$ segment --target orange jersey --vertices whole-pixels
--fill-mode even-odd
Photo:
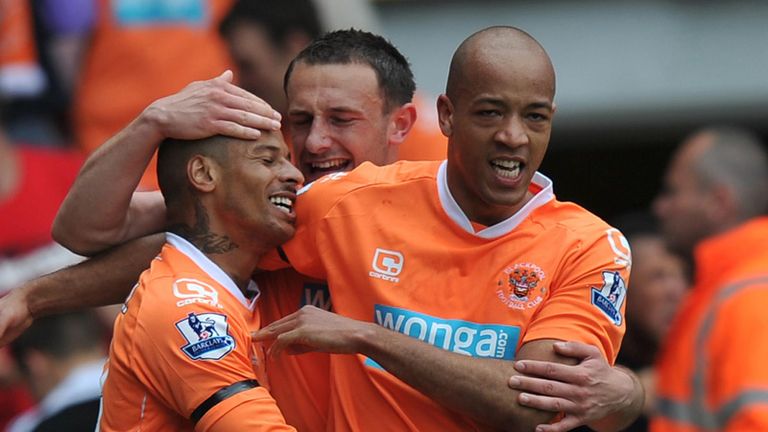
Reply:
[[[267,357],[266,371],[270,391],[284,415],[287,423],[296,427],[301,432],[326,431],[329,393],[329,372],[330,356],[325,353],[309,353],[300,355],[282,355],[276,358]],[[268,324],[296,311],[302,306],[309,304],[331,311],[330,298],[327,283],[311,280],[291,269],[284,269],[278,271],[259,274],[255,279],[262,290],[258,305],[263,324]]]
[[[555,201],[551,181],[537,173],[532,187],[535,197],[515,215],[506,220],[477,232],[448,192],[444,162],[400,162],[383,168],[366,163],[349,173],[331,174],[305,187],[297,201],[298,225],[296,236],[282,247],[291,265],[300,272],[329,282],[334,312],[356,319],[375,323],[453,352],[479,357],[513,360],[517,349],[526,342],[539,339],[577,340],[598,346],[610,361],[615,359],[625,327],[622,314],[631,257],[626,241],[620,233],[577,205]],[[328,431],[365,430],[461,431],[482,429],[477,423],[434,403],[363,356],[331,355],[331,389]]]
[[[248,300],[224,271],[188,242],[172,234],[167,234],[168,242],[148,270],[144,272],[116,320],[109,360],[106,366],[100,427],[101,431],[178,430],[219,431],[232,430],[290,431],[275,403],[265,388],[255,384],[254,359],[257,351],[250,340],[249,329],[258,328],[258,314],[253,314],[255,301]],[[207,404],[219,390],[242,384],[246,387],[213,405]]]
[[[329,395],[329,355],[324,353],[309,353],[301,355],[284,355],[275,359],[267,358],[267,373],[271,393],[278,403],[288,423],[295,426],[302,431],[324,431],[326,427]],[[280,271],[261,274],[257,276],[257,281],[262,290],[258,307],[265,324],[275,321],[296,311],[304,305],[311,305],[327,310],[331,310],[331,301],[327,283],[306,277],[291,269],[285,269]],[[423,117],[419,114],[418,120],[400,149],[401,160],[441,160],[445,158],[447,141],[438,128],[436,115]],[[427,107],[419,100],[419,113],[435,111],[433,107]]]
[[[131,0],[99,0],[96,24],[92,35],[75,98],[74,117],[80,146],[89,153],[102,144],[124,127],[154,100],[177,92],[192,81],[209,79],[219,75],[231,65],[225,46],[218,34],[218,25],[231,4],[232,0],[155,0],[150,2]],[[155,160],[153,159],[142,181],[142,187],[156,190]]]
[[[720,431],[735,432],[768,430],[768,369],[765,365],[765,359],[768,354],[768,342],[764,335],[764,330],[768,331],[768,316],[765,312],[765,306],[768,302],[768,250],[765,246],[768,241],[768,217],[759,217],[730,230],[701,242],[695,249],[696,282],[681,307],[666,338],[657,363],[657,406],[649,429],[654,432],[681,432]]]

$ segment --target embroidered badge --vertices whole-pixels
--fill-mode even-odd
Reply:
[[[174,324],[188,343],[180,348],[191,359],[219,360],[235,349],[235,341],[228,333],[227,315],[212,313],[206,313],[198,314],[191,312],[186,317]]]
[[[622,321],[621,308],[626,296],[626,284],[619,272],[611,271],[602,271],[603,281],[603,286],[599,289],[592,286],[591,293],[591,302],[599,309],[616,325],[621,325]]]
[[[543,286],[543,282],[546,276],[543,270],[537,265],[530,263],[519,263],[504,269],[497,282],[497,295],[504,304],[511,308],[521,310],[535,307],[542,301],[547,289]]]

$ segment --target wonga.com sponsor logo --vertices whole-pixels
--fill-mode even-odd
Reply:
[[[369,272],[369,276],[380,279],[396,283],[399,282],[399,278],[397,277],[402,271],[404,263],[404,258],[401,252],[377,248],[373,257],[372,266],[373,270]]]
[[[375,305],[375,322],[382,326],[418,339],[440,348],[457,353],[474,357],[480,357],[513,360],[515,355],[515,351],[520,335],[520,328],[516,326],[493,324],[483,324],[460,320],[443,319],[405,309],[381,305]]]

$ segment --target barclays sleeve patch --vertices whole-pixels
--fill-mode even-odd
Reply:
[[[191,312],[183,319],[174,324],[188,343],[180,348],[191,360],[219,360],[234,350],[236,344],[234,338],[228,334],[227,315],[215,313],[204,313],[198,314]]]
[[[603,271],[602,274],[604,280],[601,289],[592,287],[591,292],[591,303],[601,311],[617,326],[622,324],[621,307],[626,296],[626,284],[619,272]]]

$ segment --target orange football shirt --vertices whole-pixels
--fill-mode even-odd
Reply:
[[[282,247],[293,268],[311,277],[328,281],[334,312],[360,320],[371,321],[442,348],[469,356],[513,360],[517,349],[526,342],[539,339],[577,340],[598,346],[611,362],[615,359],[625,327],[623,313],[630,262],[629,247],[622,234],[577,205],[556,201],[550,180],[538,173],[531,187],[536,196],[511,218],[476,232],[447,189],[445,162],[401,162],[382,168],[365,163],[350,173],[331,174],[305,187],[296,203],[299,223],[295,237]],[[483,429],[475,421],[439,406],[362,355],[331,356],[331,388],[328,430],[425,430],[462,431]]]
[[[258,314],[254,314],[255,300],[248,300],[225,272],[186,240],[169,233],[167,243],[131,293],[115,323],[109,359],[105,369],[102,408],[99,423],[101,431],[172,430],[224,431],[231,430],[292,431],[286,424],[275,402],[265,388],[260,386],[242,391],[212,406],[195,425],[190,419],[197,408],[217,391],[239,382],[257,379],[257,363],[263,361],[250,339],[249,329],[259,328]],[[252,283],[250,290],[255,292],[256,286]]]

